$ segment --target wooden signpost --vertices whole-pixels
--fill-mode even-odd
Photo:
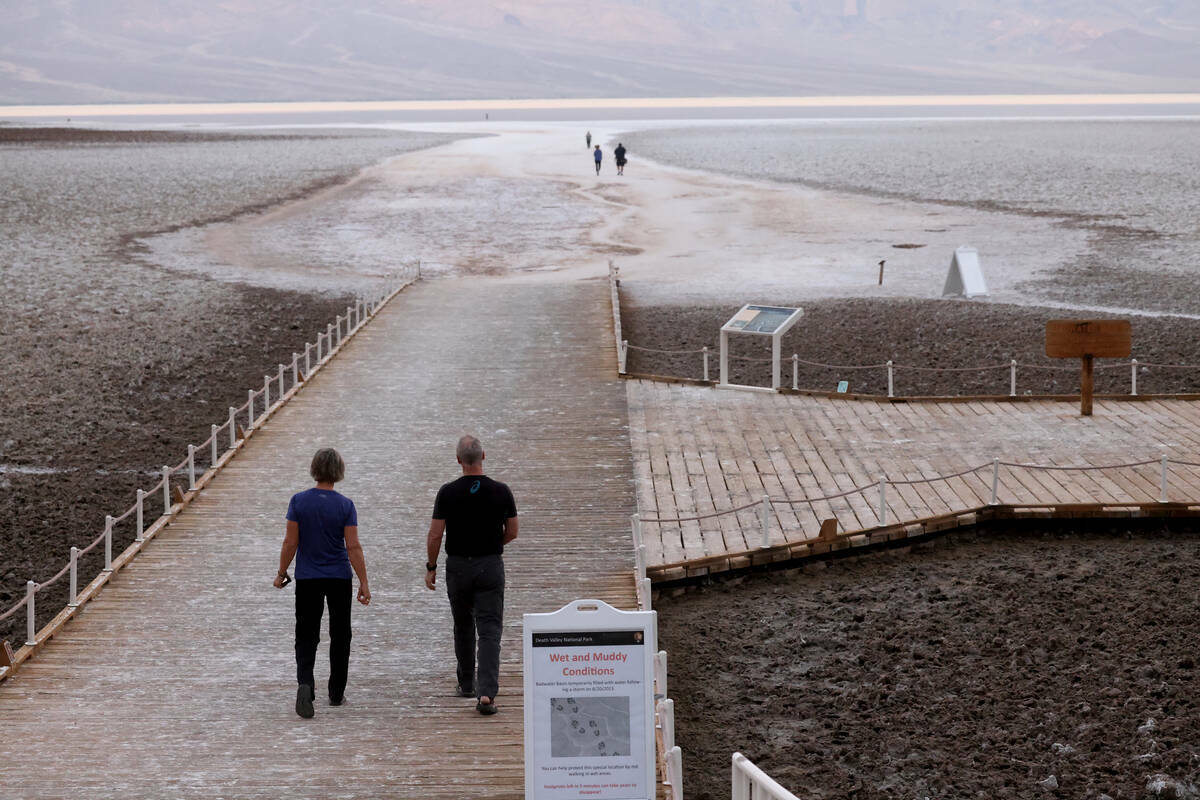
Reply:
[[[1050,320],[1046,326],[1046,355],[1051,358],[1081,358],[1081,416],[1091,416],[1093,408],[1093,360],[1098,357],[1127,358],[1131,356],[1131,323],[1127,320]]]

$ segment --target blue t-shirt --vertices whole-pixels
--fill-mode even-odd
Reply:
[[[296,557],[295,576],[296,580],[320,578],[352,579],[352,571],[345,544],[344,527],[357,525],[356,509],[352,501],[336,491],[312,488],[294,495],[289,502],[286,519],[299,523],[299,545]]]

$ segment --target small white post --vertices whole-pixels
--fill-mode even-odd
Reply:
[[[625,374],[627,368],[628,340],[622,340],[619,350],[619,374]]]
[[[416,279],[421,280],[421,261],[422,260],[418,259],[416,265]]]
[[[799,359],[798,354],[793,354],[792,358],[793,372],[793,376],[792,386],[793,390],[798,390],[798,369]]]
[[[27,639],[25,643],[28,646],[36,646],[35,613],[35,594],[37,590],[37,584],[30,579],[27,583]]]
[[[172,504],[170,494],[170,476],[171,472],[170,467],[163,465],[162,470],[163,498],[164,509],[163,514],[169,514]]]
[[[894,370],[893,361],[889,359],[887,362],[887,374],[888,390],[887,397],[894,397]]]
[[[667,660],[668,656],[666,650],[661,650],[655,655],[654,666],[654,671],[656,687],[655,696],[661,698],[666,698],[668,695],[668,681]]]
[[[648,611],[652,610],[652,582],[648,577],[641,579],[642,588],[644,597],[644,608],[641,610]]]
[[[324,334],[319,332],[316,341],[315,350],[316,348],[316,358],[318,365],[322,360],[322,342]]]
[[[631,515],[631,528],[634,541],[635,550],[643,545],[641,522],[639,513],[636,512]]]
[[[346,320],[346,334],[348,338],[352,333],[354,328],[353,324],[353,318],[354,306],[347,306],[345,318]]]
[[[218,437],[219,426],[215,424],[211,424],[210,429],[210,466],[215,467],[219,458]]]
[[[271,407],[270,390],[271,378],[269,375],[264,376],[263,393],[263,407],[264,415]]]
[[[762,503],[760,511],[761,518],[762,540],[761,547],[765,548],[769,547],[769,527],[770,505],[769,495],[763,495],[761,503]]]
[[[886,491],[886,480],[885,476],[881,476],[878,483],[879,493],[879,511],[878,518],[881,525],[885,525],[887,520]]]
[[[108,573],[112,573],[112,540],[113,518],[111,515],[106,515],[105,522],[104,536],[105,542],[105,561],[104,572]]]
[[[1131,396],[1138,396],[1137,374],[1138,370],[1138,360],[1135,358],[1131,360]]]
[[[674,733],[673,699],[667,698],[660,701],[657,705],[659,724],[662,734],[663,746],[664,750],[669,750],[675,746]]]
[[[248,391],[248,423],[247,430],[252,427],[255,421],[254,408],[254,403],[255,391],[252,389]]]
[[[998,481],[1000,461],[996,456],[993,460],[992,480],[991,489],[990,505],[996,505],[998,502]]]
[[[299,353],[293,353],[293,359],[291,363],[292,381],[293,386],[297,386],[300,382],[299,377]]]
[[[334,348],[333,339],[333,324],[331,323],[327,325],[326,334],[326,354],[328,358]]]
[[[306,381],[311,371],[311,359],[312,343],[306,343],[304,356],[305,360],[305,365],[304,372]]]
[[[750,782],[740,768],[739,759],[744,757],[738,752],[732,754],[732,777],[731,800],[753,800],[750,796]]]
[[[638,548],[637,558],[638,564],[638,576],[639,580],[648,580],[646,573],[646,561],[647,549],[645,544],[641,544]]]
[[[1017,391],[1016,387],[1017,375],[1017,361],[1014,359],[1010,359],[1010,396],[1016,396]]]
[[[279,364],[278,367],[277,381],[278,385],[278,396],[281,401],[284,395],[285,379],[285,370],[286,368],[284,364]]]
[[[189,443],[188,448],[188,463],[189,485],[189,491],[195,490],[195,480],[196,476],[195,465],[195,446]]]
[[[338,315],[335,319],[335,326],[338,347],[342,344],[343,339],[342,330],[342,325],[343,319],[341,315]]]
[[[1164,503],[1168,503],[1168,456],[1164,453],[1161,458],[1161,468],[1160,497],[1159,502]]]
[[[666,756],[667,766],[667,770],[669,778],[667,782],[670,787],[671,800],[683,800],[682,779],[682,755],[681,748],[677,745],[668,751]]]
[[[236,420],[236,408],[231,406],[228,410],[228,419],[227,423],[229,428],[229,446],[231,449],[236,446],[237,439]]]
[[[78,547],[72,546],[70,552],[70,591],[68,607],[73,608],[78,607],[77,596],[77,564],[79,551]]]
[[[703,378],[706,382],[710,381],[709,372],[709,348],[705,345],[702,349],[703,357]]]
[[[139,543],[144,541],[144,505],[145,491],[139,487],[136,492],[137,499],[136,504],[136,521],[137,531],[135,539]]]

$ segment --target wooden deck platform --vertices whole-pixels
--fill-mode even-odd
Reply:
[[[518,798],[523,795],[520,622],[523,612],[553,610],[572,599],[592,596],[626,609],[635,606],[628,519],[634,509],[625,391],[613,371],[608,286],[597,282],[530,286],[477,279],[420,283],[397,298],[249,442],[193,503],[34,658],[0,686],[0,793],[9,798],[318,797]],[[455,698],[450,616],[444,592],[423,589],[424,539],[435,489],[458,474],[452,447],[462,432],[476,432],[486,445],[488,473],[512,485],[521,518],[521,536],[506,555],[508,582],[499,715],[482,719],[469,701]],[[348,463],[343,491],[356,501],[374,598],[368,609],[355,605],[353,651],[346,707],[328,708],[318,687],[317,717],[305,722],[294,715],[293,591],[272,589],[288,496],[310,485],[306,466],[315,448],[338,446]],[[318,657],[318,684],[328,668]]]
[[[1169,467],[1168,504],[1160,504],[1160,457],[1200,463],[1200,402],[1187,400],[1097,401],[1094,417],[1079,417],[1077,401],[981,402],[880,402],[741,391],[646,380],[630,380],[627,385],[639,510],[643,518],[708,517],[697,520],[642,524],[649,576],[658,581],[694,576],[843,547],[974,523],[985,516],[1200,514],[1200,467],[1174,464]],[[1097,466],[1154,460],[1146,466],[1087,471],[998,468],[996,506],[992,506],[992,460],[1047,466]],[[764,549],[761,498],[798,500],[832,495],[865,485],[867,490],[816,503],[771,504]],[[822,519],[837,519],[841,540],[818,541]],[[876,484],[882,476],[899,484],[888,485],[881,517]],[[923,481],[982,465],[988,467],[950,480]],[[754,503],[738,513],[715,514]]]

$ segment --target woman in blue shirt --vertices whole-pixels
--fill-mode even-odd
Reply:
[[[339,453],[331,448],[323,448],[314,455],[309,470],[317,486],[292,496],[288,507],[286,528],[275,586],[281,589],[288,581],[287,570],[294,557],[296,561],[296,606],[295,651],[299,687],[295,707],[297,714],[305,718],[312,718],[315,680],[313,672],[320,635],[320,621],[326,603],[329,609],[330,669],[328,692],[330,706],[342,705],[347,679],[351,637],[350,616],[353,572],[360,580],[356,599],[364,605],[370,604],[370,594],[363,552],[358,536],[356,510],[352,501],[334,490],[334,485],[344,477],[345,465]]]

